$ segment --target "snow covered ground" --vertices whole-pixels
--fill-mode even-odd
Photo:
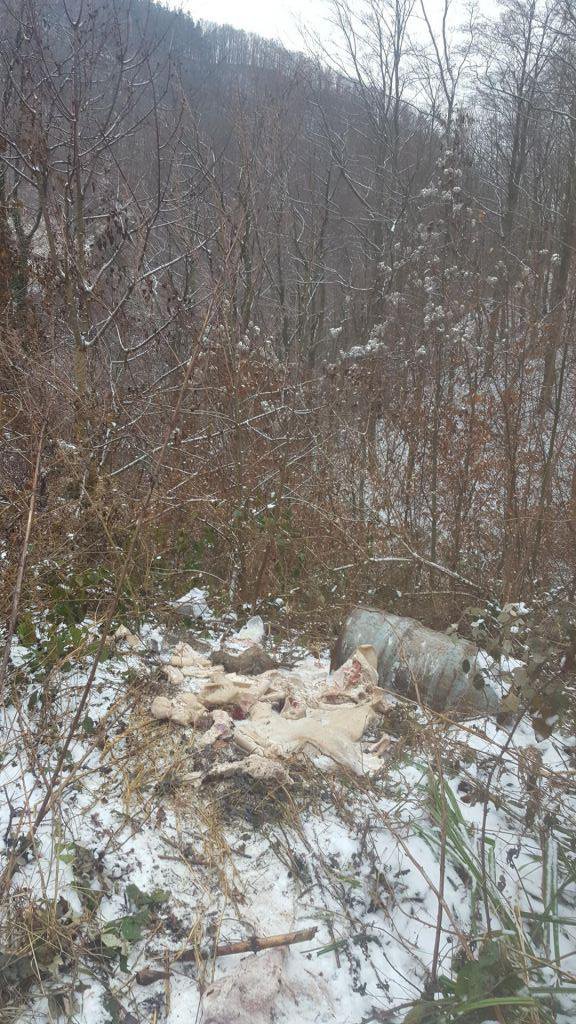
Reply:
[[[142,651],[118,648],[100,667],[50,812],[39,828],[34,850],[23,850],[2,915],[0,945],[5,1002],[14,1006],[14,1019],[41,1022],[59,1019],[96,1024],[112,1021],[224,1024],[323,1024],[405,1020],[435,990],[438,1016],[414,1016],[414,1021],[514,1019],[488,1006],[462,1018],[464,1008],[477,1006],[480,995],[535,1005],[518,1019],[572,1021],[576,1010],[576,777],[573,745],[560,734],[538,743],[527,719],[510,733],[483,719],[455,726],[402,702],[372,731],[372,743],[385,729],[397,736],[377,774],[359,778],[316,756],[290,768],[295,784],[287,789],[241,777],[197,785],[197,775],[216,754],[198,748],[198,733],[150,718],[151,699],[165,687],[160,670],[176,639],[154,623],[141,630]],[[86,679],[89,658],[56,674],[44,703],[31,695],[38,690],[33,677],[20,683],[20,704],[4,711],[0,776],[0,837],[5,857],[27,831],[44,794],[47,778]],[[313,939],[276,950],[215,957],[216,944],[289,932],[317,926]],[[327,677],[327,661],[301,656],[296,669],[312,686]],[[27,649],[14,644],[13,664],[25,664]],[[222,631],[213,627],[209,643],[217,647]],[[221,979],[230,979],[233,1005]]]

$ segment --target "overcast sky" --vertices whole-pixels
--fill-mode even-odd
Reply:
[[[278,39],[289,48],[304,49],[300,26],[327,38],[330,33],[325,19],[329,8],[327,0],[162,0],[169,6],[183,9],[195,18],[234,26],[266,37]],[[452,0],[449,21],[454,29],[466,19],[465,11],[468,4],[467,0]],[[428,14],[435,27],[440,25],[443,0],[425,0]],[[414,9],[413,31],[419,32],[418,25],[420,21],[423,37],[426,33],[418,2]],[[499,0],[481,0],[481,9],[484,14],[496,12]]]
[[[281,40],[286,46],[299,46],[298,24],[303,21],[310,28],[320,28],[322,21],[322,11],[326,9],[323,0],[164,0],[172,7],[181,8],[196,18],[234,26],[264,36]]]

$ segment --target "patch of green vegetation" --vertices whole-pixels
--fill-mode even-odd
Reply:
[[[126,959],[131,945],[141,940],[145,930],[151,926],[158,911],[168,900],[170,895],[167,891],[159,889],[154,890],[150,893],[146,893],[132,882],[126,887],[125,895],[130,908],[130,913],[106,922],[102,927],[100,933],[100,940],[103,946],[111,956],[118,956],[121,969],[127,971],[127,964]]]
[[[28,674],[38,679],[47,674],[57,665],[65,671],[70,669],[74,661],[95,653],[101,641],[86,626],[49,623],[41,634],[39,629],[34,634],[34,640],[28,630],[23,633],[18,630],[19,641],[28,649],[23,660]],[[31,711],[37,702],[42,703],[45,697],[43,691],[33,691],[29,699],[29,707]],[[100,661],[105,661],[112,653],[106,648]]]

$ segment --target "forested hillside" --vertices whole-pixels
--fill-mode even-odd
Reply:
[[[429,36],[423,12],[409,0],[331,5],[330,43],[314,60],[228,28],[209,26],[141,0],[7,1],[2,8],[2,176],[0,180],[2,420],[2,523],[8,579],[15,579],[36,454],[40,450],[39,486],[29,553],[38,573],[31,590],[54,587],[51,555],[75,578],[96,565],[114,581],[138,519],[128,578],[133,594],[171,582],[170,574],[197,568],[238,603],[273,597],[317,607],[347,596],[420,590],[428,558],[450,572],[431,575],[431,590],[462,589],[462,577],[503,599],[525,596],[543,584],[573,592],[575,519],[573,272],[576,76],[576,19],[569,3],[506,2],[492,20],[473,18],[458,33]]]
[[[510,1024],[572,1024],[576,1007],[576,344],[576,10],[573,0],[503,0],[491,15],[438,0],[325,0],[326,24],[303,37],[301,53],[230,28],[201,23],[151,0],[0,0],[0,1024]]]

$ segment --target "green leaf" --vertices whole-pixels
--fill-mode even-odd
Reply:
[[[76,846],[74,842],[68,843],[60,843],[56,844],[56,850],[58,858],[60,861],[66,864],[70,864],[74,862],[76,858]]]
[[[19,640],[22,645],[26,647],[31,647],[38,642],[33,620],[31,615],[27,613],[21,617],[16,631]]]
[[[355,877],[347,875],[339,875],[335,877],[337,877],[339,881],[351,886],[353,888],[360,888],[362,884],[360,880]]]
[[[347,940],[338,940],[334,942],[321,947],[315,950],[317,956],[319,957],[327,953],[342,949],[346,947]]]
[[[158,888],[153,891],[150,898],[153,906],[159,906],[169,901],[170,896],[170,891]]]
[[[527,1007],[538,1007],[538,1003],[532,998],[528,996],[505,996],[483,999],[478,999],[471,1002],[467,1001],[459,1006],[458,1009],[470,1013],[474,1011],[504,1006]]]
[[[134,914],[121,917],[107,923],[101,933],[101,938],[104,945],[115,947],[125,950],[125,945],[139,941],[142,937],[143,929],[149,924],[150,916],[149,910],[143,909]]]
[[[126,896],[132,904],[138,908],[142,908],[159,906],[168,901],[170,894],[167,890],[155,889],[150,894],[143,892],[135,883],[130,883],[126,888]]]
[[[123,938],[128,942],[132,943],[140,940],[142,936],[142,931],[144,926],[148,921],[148,914],[143,911],[138,914],[126,917],[121,922],[120,930]]]
[[[446,1018],[439,1005],[429,1000],[422,999],[414,1005],[404,1018],[403,1024],[443,1024]]]
[[[109,948],[122,948],[123,944],[122,938],[114,932],[105,930],[101,932],[100,939],[103,945]]]

